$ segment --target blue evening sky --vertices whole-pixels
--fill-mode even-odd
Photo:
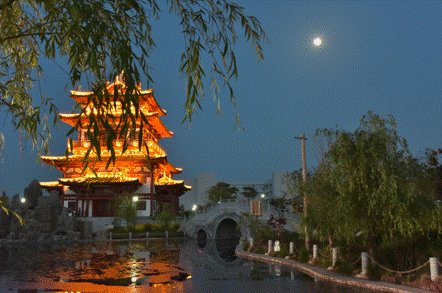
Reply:
[[[307,139],[307,167],[314,167],[318,162],[320,144],[312,138],[317,128],[340,128],[352,131],[357,128],[361,117],[370,110],[381,115],[393,114],[396,119],[399,134],[407,139],[410,149],[415,156],[420,156],[426,148],[442,148],[442,1],[418,1],[322,2],[316,1],[240,1],[247,13],[259,18],[270,39],[268,43],[263,44],[265,59],[258,64],[251,44],[240,39],[235,47],[240,76],[233,84],[241,121],[245,131],[233,130],[236,115],[226,93],[220,94],[223,113],[217,117],[209,82],[205,87],[206,98],[201,102],[203,110],[194,115],[191,127],[187,122],[180,124],[184,117],[185,79],[178,71],[183,40],[177,18],[164,13],[153,28],[157,47],[151,54],[152,75],[154,82],[151,86],[161,107],[168,111],[162,122],[175,133],[173,138],[165,138],[159,142],[167,152],[169,161],[177,167],[183,167],[183,173],[174,178],[194,178],[200,172],[215,172],[221,181],[246,181],[263,182],[269,179],[274,170],[288,171],[301,168],[300,141],[293,138],[305,132]],[[18,133],[13,131],[9,116],[0,112],[0,130],[5,136],[7,144],[0,157],[0,190],[5,190],[8,195],[23,194],[23,190],[34,178],[44,182],[56,180],[63,175],[55,169],[36,164],[37,153],[29,142],[23,144],[24,151],[20,152]],[[73,104],[69,96],[68,75],[52,62],[43,62],[44,78],[40,80],[43,97],[52,97],[61,111],[71,113]],[[66,134],[70,127],[63,124],[52,132],[51,155],[63,155],[66,147]],[[324,45],[320,50],[313,47],[312,41],[317,35],[323,37]],[[67,64],[60,60],[60,65],[67,70]],[[38,100],[39,91],[37,84],[35,94]],[[244,34],[238,30],[238,34],[241,38]],[[211,69],[207,62],[205,70]]]

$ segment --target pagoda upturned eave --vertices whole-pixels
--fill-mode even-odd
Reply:
[[[80,184],[85,183],[85,179],[81,177],[79,178],[60,178],[59,181],[40,182],[39,185],[46,189],[53,189],[51,190],[61,189],[65,186],[69,186],[73,184]],[[187,191],[192,189],[192,186],[184,184],[184,180],[174,180],[169,178],[169,180],[163,180],[164,177],[155,181],[153,185],[160,186],[182,186],[183,189]],[[139,183],[138,179],[134,179],[130,180],[123,180],[117,182],[121,183]],[[104,181],[100,177],[101,181],[91,182],[89,184],[95,183],[98,184],[114,183],[117,181]]]
[[[84,155],[69,155],[67,159],[66,156],[41,156],[42,161],[47,164],[51,165],[63,172],[63,169],[68,168],[83,168]],[[148,163],[145,155],[130,155],[132,154],[124,155],[117,155],[115,159],[121,166],[126,164],[135,167],[142,166],[146,166]],[[179,174],[182,172],[182,168],[177,168],[167,161],[167,156],[162,156],[164,157],[150,158],[151,165],[156,166],[160,166],[164,169],[173,174]],[[97,168],[105,167],[110,156],[110,155],[101,155],[101,162],[96,155],[90,155],[89,160],[90,163],[94,163]]]
[[[148,121],[159,135],[158,139],[166,137],[173,137],[173,132],[167,129],[167,128],[160,119],[158,113],[149,113],[145,115]],[[64,122],[72,126],[72,127],[76,127],[79,119],[81,119],[80,123],[83,127],[87,126],[89,121],[87,116],[84,113],[83,115],[79,114],[67,114],[59,113],[59,119]],[[137,125],[141,125],[141,117],[138,117],[136,120]],[[118,121],[119,115],[115,115],[115,117]],[[110,122],[113,120],[109,117],[108,120]]]
[[[138,97],[140,106],[146,104],[152,112],[158,112],[160,116],[166,116],[166,110],[161,108],[155,98],[153,94],[153,89],[148,90],[139,90],[139,95]],[[94,92],[88,91],[77,91],[71,90],[71,98],[75,100],[78,103],[83,106],[87,105],[89,101],[89,97],[94,95]],[[111,86],[108,86],[109,98],[109,102],[114,102],[114,96],[113,85],[112,83],[112,89],[110,89]],[[119,94],[118,96],[123,99],[125,99],[123,95]]]

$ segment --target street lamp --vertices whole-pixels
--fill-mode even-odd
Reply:
[[[192,211],[196,211],[197,207],[196,203],[194,206],[193,204]]]
[[[261,198],[265,198],[265,194],[263,194],[265,193],[261,194]]]
[[[134,195],[136,196],[133,196],[132,200],[134,204],[136,209],[137,209],[137,205],[136,205],[139,198],[137,197],[139,196]],[[135,229],[136,222],[136,218],[138,213],[136,211],[134,222],[134,227]]]
[[[24,203],[26,202],[26,198],[21,198],[21,202]]]

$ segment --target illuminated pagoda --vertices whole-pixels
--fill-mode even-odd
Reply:
[[[100,127],[99,137],[101,152],[101,162],[95,152],[91,152],[88,159],[89,165],[83,173],[83,159],[91,143],[87,137],[88,116],[94,109],[92,103],[88,104],[88,98],[94,93],[89,91],[71,91],[71,97],[85,110],[83,114],[59,114],[60,120],[76,128],[77,122],[81,119],[78,129],[78,140],[72,142],[72,153],[67,156],[42,156],[42,161],[55,167],[63,173],[63,177],[57,181],[49,182],[41,182],[40,185],[49,192],[55,190],[59,192],[65,206],[75,211],[77,216],[84,217],[114,217],[115,213],[114,199],[124,193],[133,194],[137,199],[138,216],[150,216],[163,209],[167,204],[176,214],[179,209],[179,197],[192,187],[184,185],[184,180],[173,180],[171,175],[181,173],[182,169],[174,167],[167,160],[166,152],[158,145],[158,140],[165,137],[172,137],[173,133],[167,129],[161,121],[159,117],[166,115],[166,111],[160,108],[153,94],[153,90],[141,90],[141,85],[136,86],[140,92],[139,101],[139,106],[150,125],[143,124],[142,135],[143,144],[140,151],[138,144],[140,118],[138,115],[136,133],[131,133],[127,140],[127,149],[122,155],[123,139],[112,141],[115,152],[115,164],[111,164],[105,169],[110,153],[106,146],[106,134],[104,127]],[[114,83],[107,85],[111,103],[117,107],[110,110],[117,120],[122,115],[121,102],[114,104],[113,100],[115,92],[122,98],[126,88],[121,76],[117,76]],[[147,155],[150,159],[150,170]],[[144,144],[148,145],[148,151]]]

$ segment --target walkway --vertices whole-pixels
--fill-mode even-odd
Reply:
[[[335,272],[324,269],[319,267],[297,262],[293,260],[284,259],[243,251],[242,245],[238,245],[236,251],[237,256],[244,258],[267,262],[276,263],[287,266],[293,267],[300,271],[312,276],[343,284],[371,289],[378,291],[401,293],[431,293],[431,291],[410,287],[388,283],[359,279],[347,276],[341,275]]]

